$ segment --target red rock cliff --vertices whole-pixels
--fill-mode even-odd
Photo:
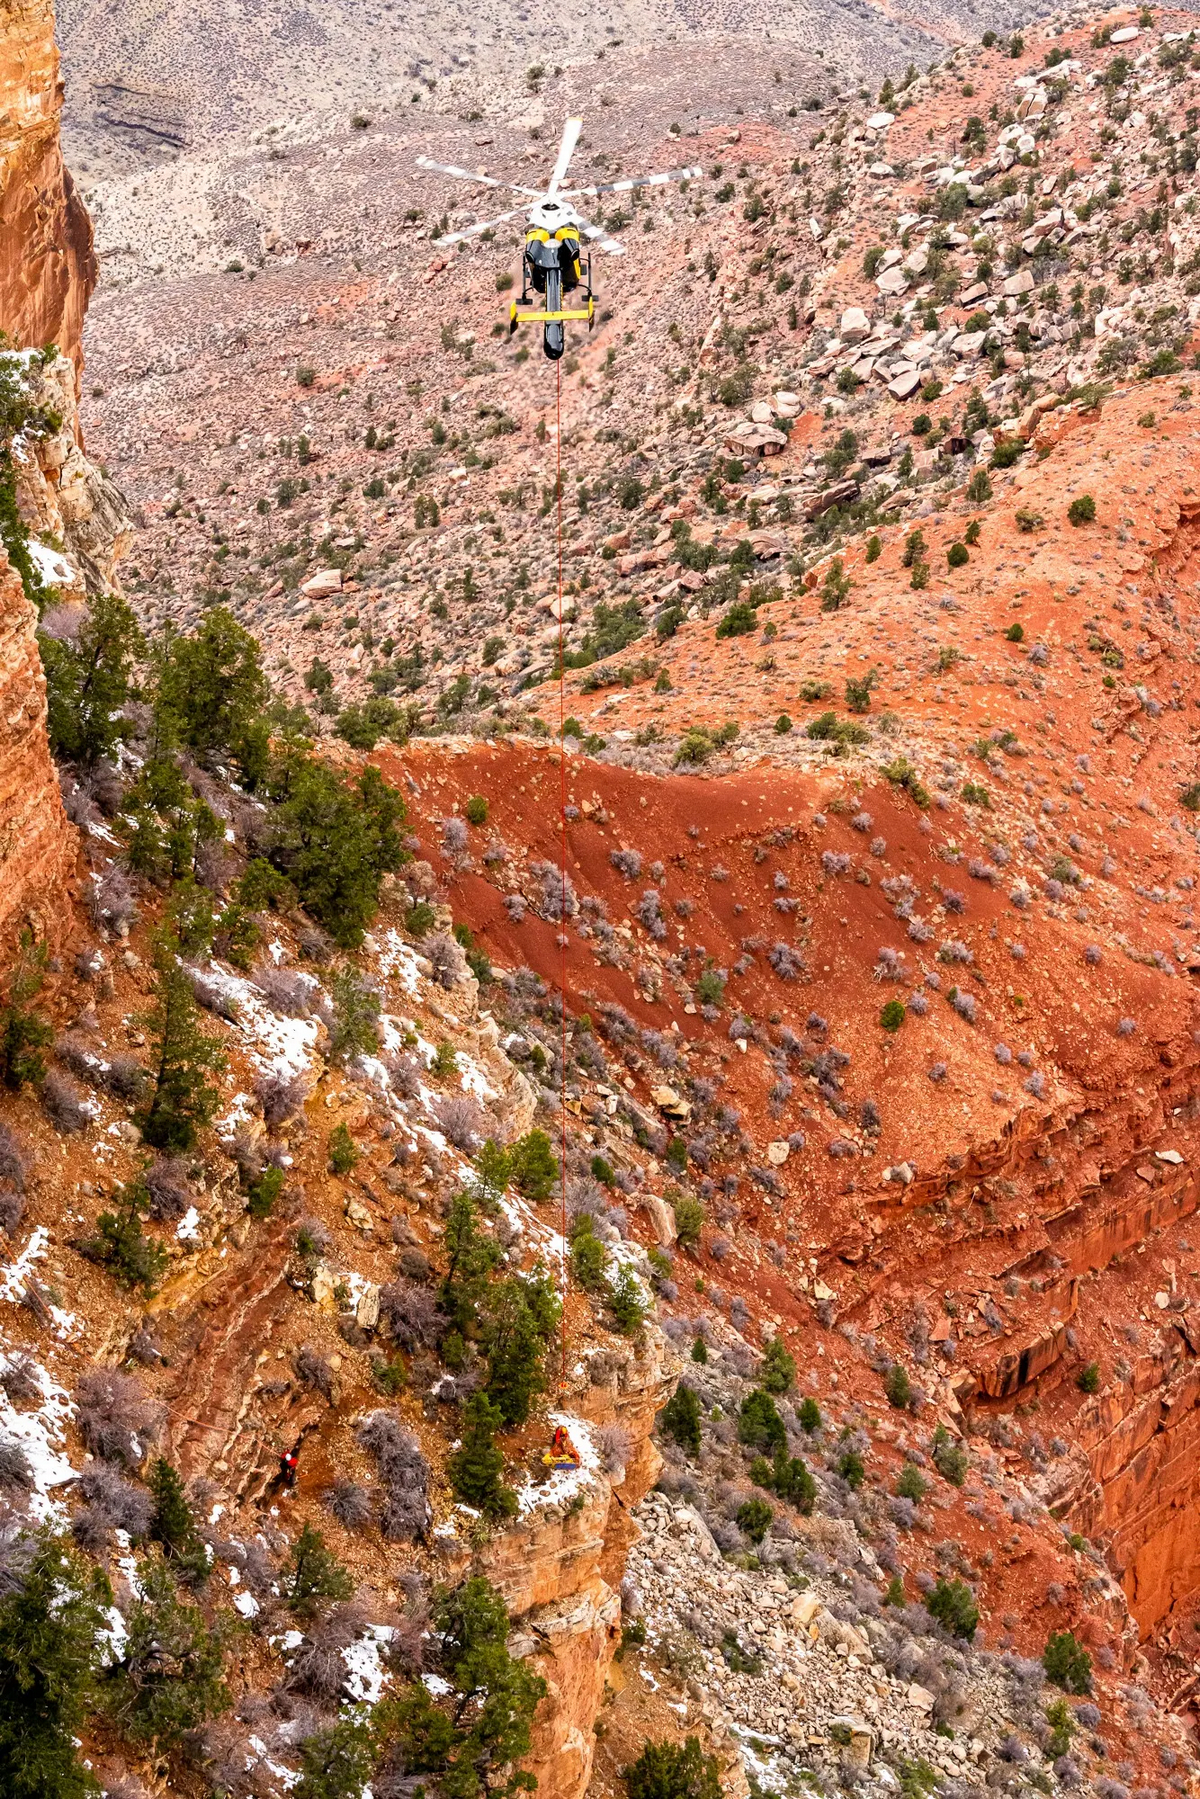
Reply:
[[[65,817],[47,742],[45,685],[36,641],[34,613],[17,574],[0,547],[0,940],[28,922],[39,936],[53,936],[66,907],[65,888],[75,855],[74,835]]]
[[[62,89],[51,0],[0,0],[0,325],[11,341],[21,347],[56,342],[80,369],[83,318],[97,276],[91,222],[63,161],[59,136]]]

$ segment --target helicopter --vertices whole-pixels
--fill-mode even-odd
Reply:
[[[609,254],[623,254],[626,247],[602,228],[585,220],[570,202],[577,198],[622,192],[699,177],[703,171],[697,165],[563,191],[563,183],[582,130],[582,118],[566,119],[557,158],[547,187],[542,191],[418,156],[417,166],[488,187],[527,196],[523,203],[490,219],[435,239],[436,247],[447,248],[481,235],[510,220],[526,214],[521,295],[510,304],[509,336],[523,323],[543,324],[543,347],[546,357],[556,361],[564,355],[567,322],[580,321],[593,328],[596,296],[592,286],[590,253],[585,256],[581,239]],[[581,306],[564,306],[564,296],[575,294],[582,284]]]

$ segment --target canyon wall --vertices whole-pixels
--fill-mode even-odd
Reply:
[[[75,858],[74,834],[65,816],[46,736],[46,690],[35,634],[35,613],[24,592],[19,575],[0,546],[0,941],[28,923],[38,936],[54,939],[65,921],[67,880]]]
[[[53,341],[72,359],[78,373],[82,365],[81,339],[84,316],[97,273],[90,218],[64,165],[59,135],[63,88],[60,76],[53,7],[49,0],[0,0],[0,326],[13,345],[41,347]]]

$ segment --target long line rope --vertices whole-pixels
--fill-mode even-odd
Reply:
[[[567,785],[565,751],[565,684],[563,599],[562,380],[561,360],[556,362],[556,482],[557,518],[557,598],[559,691],[560,836],[561,890],[560,921],[560,998],[561,1002],[560,1091],[561,1138],[560,1143],[561,1251],[561,1358],[560,1389],[565,1392],[567,1384],[567,1332],[566,1317],[568,1285],[567,1228],[567,933]]]

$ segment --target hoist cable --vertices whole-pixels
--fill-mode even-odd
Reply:
[[[565,756],[565,677],[563,611],[563,525],[561,365],[560,360],[556,364],[556,481],[557,519],[557,591],[559,694],[560,840],[561,881],[559,934],[560,956],[561,1043],[560,1048],[560,1105],[561,1127],[560,1154],[561,1232],[561,1360],[560,1389],[565,1392],[567,1381],[567,1336],[566,1317],[568,1285],[567,1214],[567,893],[567,786]]]

